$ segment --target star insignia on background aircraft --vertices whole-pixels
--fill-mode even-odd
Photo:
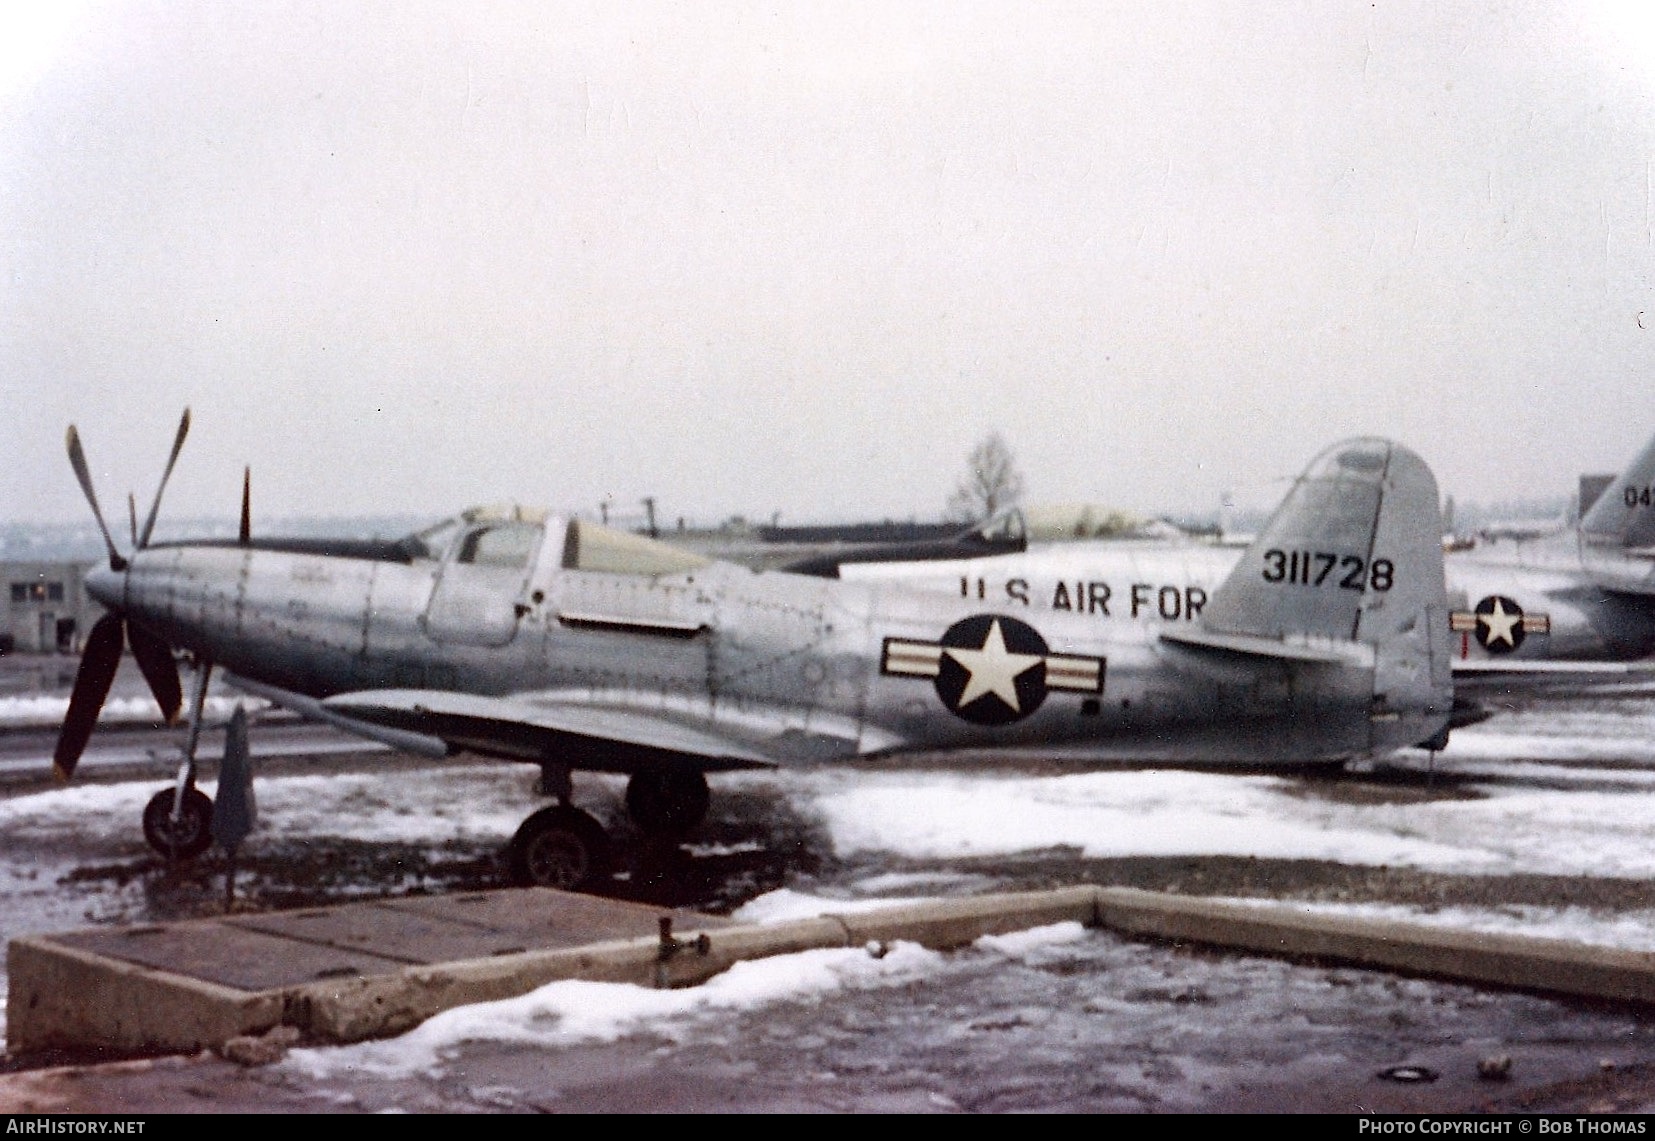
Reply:
[[[882,674],[933,679],[939,696],[948,710],[973,723],[994,725],[1015,722],[1035,712],[1053,689],[1098,695],[1102,692],[1106,662],[1102,657],[1052,654],[1038,630],[1015,618],[992,615],[976,615],[953,624],[936,643],[887,637],[881,660]]]
[[[1521,606],[1509,597],[1497,595],[1483,598],[1472,611],[1456,611],[1450,615],[1451,629],[1456,633],[1473,635],[1481,647],[1492,654],[1511,653],[1521,648],[1528,633],[1550,634],[1550,620],[1546,614],[1526,614]]]

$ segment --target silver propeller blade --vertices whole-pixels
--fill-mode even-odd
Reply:
[[[183,413],[171,452],[142,532],[139,537],[137,548],[142,549],[148,546],[156,520],[164,489],[178,457],[188,431],[190,420],[190,412],[187,407]]]
[[[103,517],[97,500],[81,443],[76,428],[71,424],[67,431],[67,445],[70,461],[84,494],[92,509],[108,550],[111,568],[117,571],[124,570],[126,563],[119,553]]]

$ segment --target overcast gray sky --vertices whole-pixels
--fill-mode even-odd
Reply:
[[[145,510],[182,407],[194,408],[193,432],[169,491],[166,514],[234,514],[243,463],[252,464],[255,515],[447,511],[481,500],[629,510],[654,495],[664,516],[823,519],[938,516],[973,442],[994,428],[1014,447],[1032,500],[1100,500],[1157,511],[1212,509],[1224,489],[1294,474],[1319,448],[1346,434],[1388,434],[1418,449],[1461,501],[1568,492],[1581,471],[1615,470],[1655,432],[1655,18],[1639,5],[1570,0],[1398,3],[600,3],[156,2],[0,4],[0,122],[0,520],[82,520],[86,512],[63,452],[64,427],[79,424],[107,512],[120,519],[128,490]]]

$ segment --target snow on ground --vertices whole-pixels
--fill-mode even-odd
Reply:
[[[1506,715],[1455,734],[1450,748],[1430,762],[1439,770],[1488,778],[1468,797],[1365,803],[1308,794],[1297,777],[1166,770],[1086,772],[1048,776],[954,770],[879,772],[830,768],[721,776],[715,789],[764,782],[822,820],[839,853],[876,852],[930,859],[1017,853],[1068,845],[1089,856],[1233,854],[1486,874],[1545,873],[1589,877],[1646,877],[1655,873],[1655,806],[1648,795],[1655,780],[1655,702],[1601,709],[1554,708]],[[298,1052],[290,1064],[319,1071],[338,1066],[411,1072],[434,1065],[460,1042],[481,1039],[537,1043],[604,1040],[641,1024],[668,1036],[706,1012],[788,1001],[814,1001],[838,988],[889,986],[944,968],[945,957],[899,946],[879,958],[860,950],[817,951],[746,964],[697,989],[668,991],[579,982],[554,983],[522,998],[456,1010],[386,1044]],[[460,764],[405,773],[390,781],[372,773],[260,777],[257,793],[262,828],[286,836],[429,842],[466,838],[504,842],[525,815],[524,774],[519,766]],[[0,833],[27,861],[0,856],[0,897],[54,897],[62,870],[41,855],[68,832],[132,854],[143,852],[135,822],[155,783],[72,786],[0,800]],[[1443,909],[1433,912],[1374,905],[1326,905],[1318,909],[1655,950],[1655,912],[1596,914],[1580,908]],[[885,875],[857,886],[879,900],[822,899],[784,890],[754,899],[735,918],[761,923],[893,902],[891,891],[916,899],[960,889],[962,877]],[[97,907],[84,899],[31,910],[30,929],[62,929],[70,912]],[[1009,937],[980,945],[972,954],[1016,954],[1023,944]],[[1033,947],[1060,945],[1075,932],[1060,930],[1027,935]],[[23,932],[8,917],[6,937]]]
[[[1620,791],[1534,789],[1490,784],[1484,798],[1416,803],[1353,804],[1306,797],[1294,778],[1181,771],[1091,773],[1046,777],[839,773],[820,780],[814,796],[841,853],[884,850],[919,858],[986,856],[1070,845],[1088,857],[1223,855],[1332,860],[1365,865],[1405,866],[1441,872],[1638,876],[1655,874],[1655,845],[1650,844],[1651,804],[1645,783]],[[1583,770],[1572,774],[1583,783],[1614,774]]]
[[[1655,910],[1624,911],[1606,916],[1581,907],[1549,908],[1513,905],[1497,909],[1442,907],[1426,910],[1407,906],[1371,903],[1295,904],[1297,909],[1307,913],[1344,915],[1356,918],[1406,922],[1447,928],[1562,940],[1639,951],[1655,950]]]
[[[443,1076],[469,1043],[494,1043],[543,1048],[589,1045],[644,1034],[671,1042],[714,1040],[719,1016],[831,1002],[836,994],[940,981],[948,975],[985,971],[983,959],[1013,962],[1067,962],[1071,952],[1080,960],[1096,955],[1096,932],[1070,922],[978,939],[970,948],[943,955],[906,942],[860,948],[828,948],[740,963],[699,987],[671,990],[575,980],[555,981],[521,997],[451,1009],[396,1038],[344,1046],[295,1049],[281,1066],[310,1078]],[[1576,909],[1547,915],[1534,908],[1502,914],[1461,908],[1421,915],[1409,908],[1335,904],[1313,910],[1531,935],[1538,934],[1643,949],[1651,947],[1655,913],[1624,917],[1609,925]],[[735,914],[739,921],[774,922],[848,909],[844,900],[817,899],[786,891],[759,898]],[[1306,1018],[1318,997],[1310,994],[1297,1000],[1299,1015]],[[1349,993],[1321,994],[1321,1002],[1349,1002]],[[1123,1002],[1122,1017],[1143,1018]],[[1005,967],[988,963],[987,972],[999,977]]]
[[[905,985],[949,969],[949,957],[906,941],[866,948],[825,948],[740,963],[696,988],[660,990],[631,985],[569,980],[554,982],[518,998],[456,1008],[435,1016],[401,1037],[349,1046],[295,1050],[285,1064],[311,1077],[357,1074],[400,1076],[439,1071],[443,1060],[467,1042],[492,1041],[544,1047],[605,1042],[642,1030],[671,1040],[691,1031],[693,1023],[721,1013],[758,1010],[777,1003],[821,1002],[840,991]],[[972,952],[1022,962],[1090,936],[1080,923],[1068,922],[976,940]],[[843,901],[827,901],[785,891],[762,897],[733,916],[740,921],[776,922],[847,909]]]
[[[68,695],[35,695],[0,698],[0,726],[57,726],[63,721],[68,709]],[[100,710],[99,724],[153,724],[162,721],[159,705],[151,696],[110,696]],[[268,708],[268,703],[260,699],[233,696],[209,695],[202,707],[207,722],[227,721],[238,704],[245,706],[249,713]]]
[[[610,1041],[642,1029],[671,1039],[697,1017],[724,1012],[758,1009],[770,1004],[820,999],[844,988],[892,986],[917,981],[941,966],[942,955],[911,943],[898,943],[878,955],[861,948],[825,948],[737,963],[727,971],[694,988],[664,989],[577,980],[556,981],[518,998],[454,1008],[437,1015],[398,1038],[349,1046],[294,1051],[287,1064],[315,1078],[346,1072],[393,1076],[430,1071],[448,1052],[467,1042],[486,1040],[544,1047]]]
[[[345,835],[361,841],[435,844],[458,839],[509,837],[524,817],[523,771],[506,766],[464,765],[389,782],[373,772],[255,778],[259,827],[295,839]],[[15,842],[45,843],[73,828],[79,840],[145,851],[135,828],[145,804],[161,785],[154,780],[103,785],[82,785],[14,797],[0,802],[0,832]],[[216,781],[203,778],[198,786],[210,797],[216,794]]]
[[[1655,773],[1575,766],[1544,766],[1543,777],[1576,787],[1488,784],[1482,798],[1409,804],[1345,804],[1303,797],[1291,779],[1177,771],[1107,772],[1035,778],[943,772],[878,774],[827,771],[804,778],[783,776],[814,800],[840,852],[868,849],[935,857],[1005,853],[1069,844],[1089,855],[1247,854],[1487,873],[1546,872],[1586,876],[1640,876],[1655,872],[1648,791]],[[522,998],[450,1012],[391,1042],[298,1052],[288,1064],[314,1074],[378,1067],[407,1074],[434,1067],[467,1040],[563,1042],[606,1040],[641,1028],[672,1038],[703,1012],[818,1000],[837,988],[890,986],[949,969],[949,958],[903,944],[879,959],[858,948],[815,951],[745,965],[692,992],[664,992],[614,984],[554,983]],[[1446,772],[1499,760],[1499,771],[1520,767],[1524,758],[1595,762],[1655,762],[1655,710],[1562,713],[1555,709],[1509,716],[1456,733],[1450,748],[1431,762]],[[1421,909],[1379,905],[1316,905],[1320,911],[1580,941],[1634,949],[1655,950],[1655,911],[1600,915],[1581,908]],[[776,922],[858,906],[784,890],[758,897],[735,914],[739,921]],[[1063,925],[979,941],[972,955],[1060,953],[1063,945],[1086,935],[1080,925]]]

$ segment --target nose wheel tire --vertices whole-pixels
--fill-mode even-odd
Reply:
[[[169,787],[153,796],[143,811],[143,832],[146,840],[155,851],[170,859],[192,859],[202,854],[212,843],[211,826],[213,810],[212,801],[198,789],[191,787],[185,791],[178,819],[172,819],[177,790]]]
[[[568,890],[584,890],[598,885],[608,876],[611,868],[610,842],[601,825],[586,812],[567,806],[553,806],[538,811],[525,820],[507,847],[507,861],[512,880],[521,886],[537,886]]]

